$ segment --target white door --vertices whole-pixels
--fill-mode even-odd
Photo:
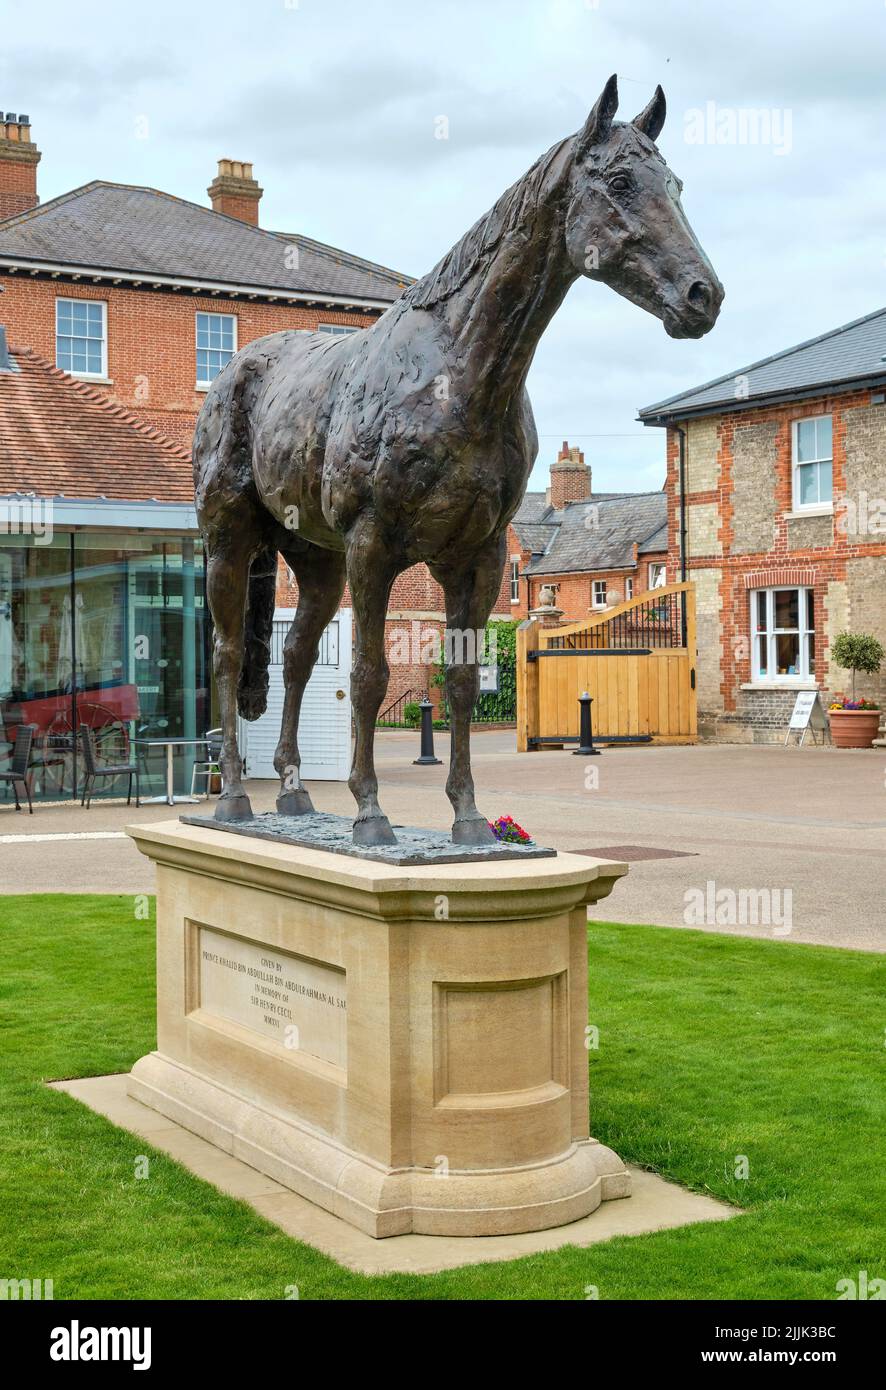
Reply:
[[[304,693],[299,724],[298,739],[303,780],[348,780],[351,758],[351,718],[350,677],[352,654],[352,611],[343,608],[322,634],[318,658]],[[241,754],[245,759],[247,777],[277,779],[273,758],[279,739],[284,701],[283,646],[294,616],[294,609],[276,609],[271,642],[267,711],[255,722],[239,721]]]

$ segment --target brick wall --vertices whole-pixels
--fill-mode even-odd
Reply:
[[[0,220],[15,216],[32,208],[37,204],[35,166],[24,163],[1,161],[0,166]]]
[[[745,689],[752,684],[750,614],[750,594],[755,589],[794,584],[813,588],[815,609],[815,680],[826,702],[832,694],[849,689],[851,677],[828,661],[830,644],[840,629],[874,632],[886,645],[886,407],[872,405],[869,391],[860,391],[772,407],[733,412],[687,424],[687,573],[696,582],[699,632],[698,691],[700,733],[732,741],[781,741],[797,689]],[[792,516],[792,423],[821,413],[833,415],[835,516]],[[679,452],[677,431],[668,429],[669,581],[679,577]],[[875,677],[859,677],[857,690],[886,704],[886,670]]]
[[[267,304],[219,296],[195,295],[185,290],[171,293],[41,279],[20,273],[0,275],[4,293],[0,299],[0,312],[12,346],[30,347],[51,362],[55,363],[55,302],[57,298],[97,300],[107,302],[108,376],[111,384],[101,388],[109,398],[189,447],[196,419],[206,393],[196,391],[196,312],[232,314],[237,318],[237,346],[282,329],[316,329],[319,322],[364,327],[377,316]]]

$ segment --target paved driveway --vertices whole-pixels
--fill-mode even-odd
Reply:
[[[592,760],[561,751],[516,755],[513,731],[476,734],[473,761],[482,809],[491,817],[511,813],[542,842],[564,850],[601,850],[628,847],[632,869],[600,908],[600,917],[631,923],[698,924],[709,930],[884,951],[886,947],[886,762],[883,751],[720,746],[611,748]],[[95,802],[89,813],[72,806],[40,807],[32,818],[0,805],[0,891],[5,892],[68,891],[142,893],[153,889],[153,870],[122,832],[131,820],[169,820],[170,808],[152,806],[136,810]],[[393,821],[445,827],[451,818],[443,789],[447,767],[416,768],[417,736],[394,731],[378,736],[379,799]],[[353,803],[345,784],[322,783],[311,786],[317,808],[351,814]],[[256,809],[271,809],[276,790],[272,783],[253,783],[250,789]],[[636,858],[651,851],[669,851],[674,857]],[[438,753],[445,756],[445,741],[438,734]]]

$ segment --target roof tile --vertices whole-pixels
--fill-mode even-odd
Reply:
[[[193,503],[194,490],[190,452],[105,397],[93,387],[75,380],[28,349],[11,349],[12,360],[20,370],[0,373],[0,494],[35,493],[44,497],[56,497]]]
[[[272,291],[394,302],[412,280],[408,277],[304,237],[276,234],[155,189],[96,181],[0,223],[0,256],[123,272],[245,286]],[[299,255],[292,256],[294,241]]]

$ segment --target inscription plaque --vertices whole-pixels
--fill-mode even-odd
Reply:
[[[344,1069],[346,1065],[347,1028],[347,1000],[346,975],[343,970],[206,927],[199,928],[197,947],[200,1009],[254,1031],[287,1052],[305,1053]]]

